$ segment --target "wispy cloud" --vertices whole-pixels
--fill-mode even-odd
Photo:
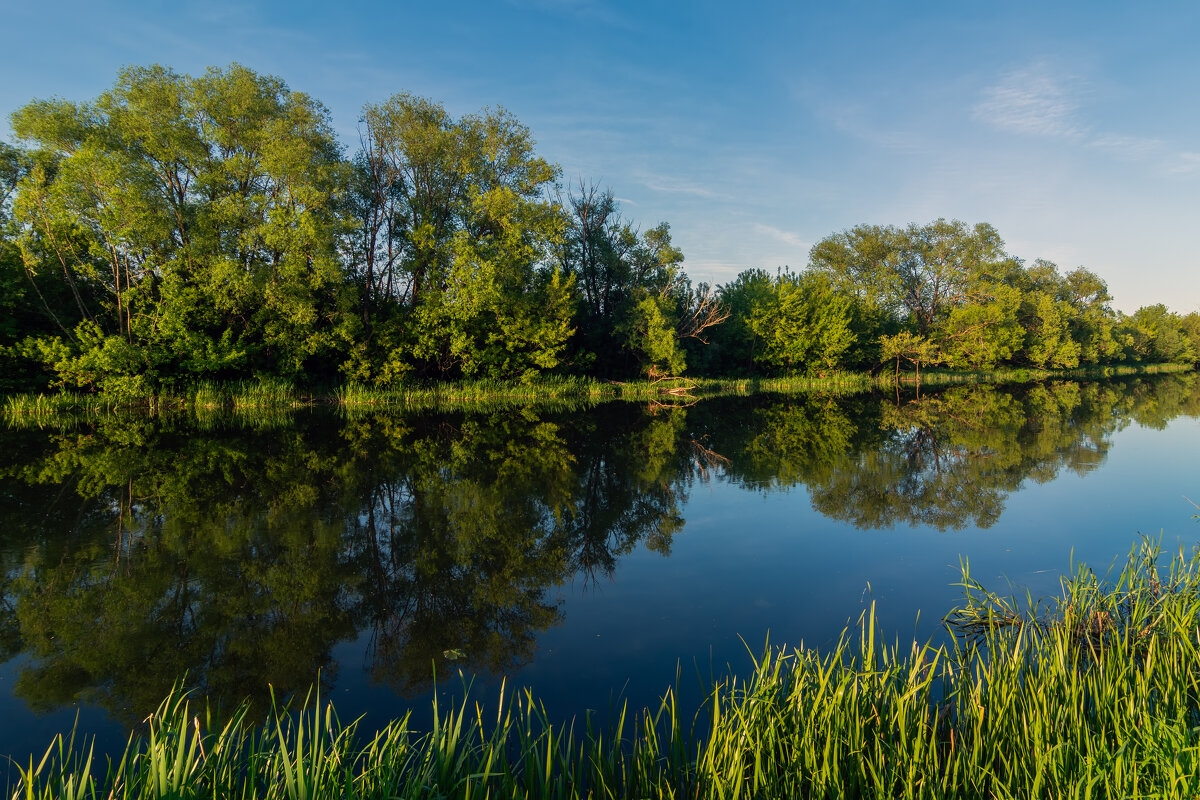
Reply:
[[[686,194],[711,199],[717,199],[723,196],[708,187],[698,183],[663,175],[643,173],[637,176],[638,181],[644,186],[652,191],[676,194]]]
[[[1076,138],[1087,132],[1074,118],[1079,105],[1072,89],[1075,81],[1068,77],[1060,77],[1044,63],[1037,64],[1005,74],[998,83],[986,89],[980,102],[974,106],[972,115],[975,119],[999,128],[1029,135],[1063,138]]]
[[[807,252],[812,247],[812,243],[804,239],[794,232],[785,231],[776,227],[757,222],[753,222],[752,227],[755,233],[768,236],[788,245]]]
[[[1106,152],[1122,160],[1148,164],[1162,173],[1180,175],[1196,172],[1200,169],[1200,153],[1175,149],[1167,142],[1159,138],[1108,134],[1093,137],[1087,144],[1091,147]]]
[[[1167,147],[1164,141],[1157,138],[1106,133],[1095,136],[1088,143],[1091,147],[1108,152],[1120,158],[1130,160],[1140,160],[1153,157],[1160,156]]]
[[[1187,151],[1189,152],[1183,152],[1175,153],[1171,163],[1168,163],[1168,171],[1175,173],[1192,173],[1200,170],[1200,153]]]
[[[892,151],[915,152],[927,149],[928,144],[925,132],[897,127],[896,117],[881,113],[879,103],[849,100],[841,93],[833,95],[805,82],[791,88],[794,99],[808,109],[811,114],[830,125],[836,130],[862,142]]]
[[[1092,126],[1081,120],[1080,83],[1078,79],[1057,72],[1045,62],[1037,62],[1032,65],[1004,74],[996,84],[984,90],[981,101],[973,108],[973,118],[995,127],[1020,134],[1065,140],[1123,161],[1140,163],[1160,173],[1182,175],[1200,171],[1200,153],[1180,150],[1163,138],[1095,130]]]

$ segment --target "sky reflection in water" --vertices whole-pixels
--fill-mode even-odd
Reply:
[[[115,748],[181,676],[227,707],[247,696],[262,706],[270,683],[278,693],[304,692],[317,675],[345,718],[382,718],[414,706],[421,721],[437,675],[439,691],[461,693],[457,670],[473,675],[481,697],[496,692],[499,675],[535,689],[555,717],[654,701],[673,680],[692,698],[709,674],[744,668],[766,642],[825,646],[874,599],[883,628],[900,638],[938,636],[938,620],[956,600],[959,557],[969,557],[974,575],[997,589],[1007,580],[1038,593],[1053,592],[1071,557],[1104,568],[1144,534],[1190,547],[1199,532],[1184,495],[1200,496],[1191,467],[1200,448],[1200,381],[1187,375],[1104,383],[1060,383],[1012,388],[962,387],[915,396],[723,398],[680,409],[616,403],[583,410],[528,409],[363,416],[305,413],[260,419],[116,418],[53,430],[29,426],[0,431],[7,463],[0,467],[0,554],[4,566],[0,629],[0,751],[22,758],[81,715],[81,725]]]

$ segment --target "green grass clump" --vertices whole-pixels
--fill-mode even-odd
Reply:
[[[1127,364],[1104,366],[1089,366],[1066,369],[1040,369],[1032,367],[1016,368],[1000,368],[989,370],[953,370],[937,368],[921,370],[919,382],[923,385],[932,387],[944,385],[969,384],[1027,383],[1051,380],[1070,379],[1089,380],[1141,375],[1172,374],[1193,371],[1196,367],[1191,364],[1164,363],[1160,364]],[[902,383],[918,383],[915,373],[902,371],[899,378]],[[895,375],[882,370],[878,377],[885,384],[895,384]]]
[[[250,725],[245,706],[223,723],[178,692],[167,699],[120,756],[100,771],[90,749],[72,737],[57,737],[40,762],[22,766],[13,798],[186,797],[255,798],[949,798],[1195,798],[1200,780],[1200,559],[1176,556],[1164,570],[1156,546],[1136,547],[1115,579],[1103,580],[1084,567],[1063,582],[1063,596],[1041,604],[985,592],[963,569],[964,604],[947,616],[951,645],[880,643],[873,608],[829,651],[767,649],[746,678],[731,677],[717,684],[695,718],[686,718],[669,691],[656,709],[619,713],[612,723],[598,727],[590,716],[579,722],[555,725],[530,693],[504,694],[495,708],[465,703],[445,710],[435,703],[433,730],[417,733],[404,717],[371,734],[340,721],[332,706],[315,702],[297,714],[276,709],[264,724]]]
[[[328,394],[298,387],[285,379],[267,377],[234,382],[203,381],[189,388],[169,390],[143,397],[68,392],[4,396],[1,416],[10,427],[50,426],[56,416],[84,420],[111,413],[173,413],[183,411],[207,418],[219,413],[264,411],[283,412],[319,404],[334,404],[351,413],[390,407],[425,410],[508,407],[541,404],[575,408],[607,400],[683,403],[709,397],[766,393],[844,395],[907,384],[931,387],[968,383],[1026,383],[1056,379],[1091,379],[1192,371],[1193,365],[1155,364],[1079,368],[1069,370],[1003,369],[980,371],[923,370],[919,375],[903,371],[898,376],[885,368],[875,373],[838,371],[814,376],[719,378],[674,377],[661,380],[603,381],[588,377],[546,375],[527,380],[480,379],[439,382],[404,382],[382,387],[347,384]]]

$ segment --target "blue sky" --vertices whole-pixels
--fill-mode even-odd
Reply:
[[[812,242],[861,222],[903,225],[942,217],[993,223],[1015,256],[1091,268],[1105,278],[1121,310],[1161,301],[1180,313],[1200,309],[1200,101],[1200,3],[815,2],[754,4],[516,0],[470,3],[131,3],[6,2],[4,47],[0,49],[0,137],[9,138],[7,114],[34,97],[92,98],[110,85],[122,64],[164,63],[189,74],[234,61],[282,78],[326,104],[344,144],[353,147],[360,108],[403,90],[441,101],[455,116],[502,104],[533,129],[542,155],[562,165],[564,182],[595,181],[614,190],[627,216],[647,227],[668,220],[694,279],[723,283],[746,267],[804,266]]]

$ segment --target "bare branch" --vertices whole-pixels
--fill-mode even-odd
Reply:
[[[730,309],[720,303],[718,294],[712,287],[702,286],[699,290],[688,294],[684,312],[677,326],[677,332],[680,337],[697,339],[703,343],[708,343],[703,334],[707,330],[727,320],[730,316]]]

